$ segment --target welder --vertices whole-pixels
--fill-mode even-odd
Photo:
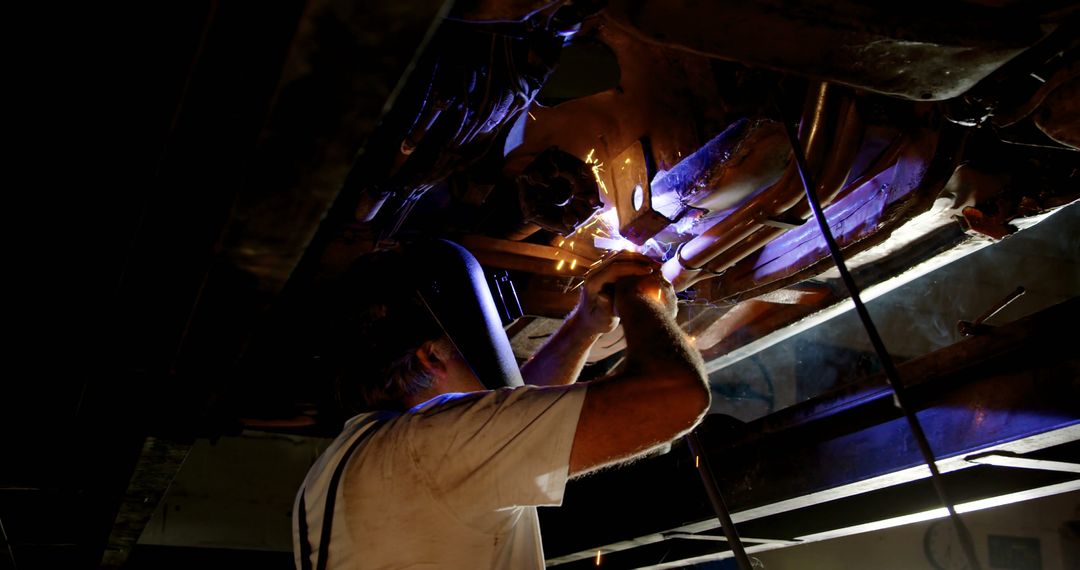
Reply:
[[[478,263],[466,250],[446,240],[425,240],[401,250],[368,254],[340,280],[343,296],[336,309],[335,351],[343,395],[354,395],[368,411],[347,421],[343,431],[313,466],[297,496],[294,512],[294,549],[298,568],[542,568],[544,564],[536,507],[561,505],[567,480],[648,454],[693,429],[708,409],[710,397],[701,358],[675,323],[676,298],[655,262],[638,254],[620,253],[593,268],[585,278],[576,307],[537,353],[519,369]],[[626,337],[625,361],[617,371],[599,380],[576,383],[593,343],[621,324]]]

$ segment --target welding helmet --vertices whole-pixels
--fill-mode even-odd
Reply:
[[[454,345],[470,368],[487,388],[494,389],[506,386],[522,386],[523,381],[495,302],[481,266],[474,256],[461,246],[447,240],[424,238],[406,243],[403,248],[407,286],[413,288],[434,320]]]

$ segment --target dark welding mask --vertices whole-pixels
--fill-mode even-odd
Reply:
[[[413,287],[442,330],[455,346],[471,369],[487,388],[492,389],[508,386],[522,386],[523,381],[507,336],[503,328],[503,318],[489,287],[489,281],[476,258],[464,248],[450,241],[439,239],[423,239],[408,243],[403,248],[407,269],[407,286]]]

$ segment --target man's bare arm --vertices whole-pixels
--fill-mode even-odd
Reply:
[[[660,276],[622,278],[616,285],[615,306],[626,334],[627,358],[624,369],[615,375],[590,383],[578,423],[570,460],[570,475],[574,476],[631,459],[685,434],[697,424],[709,407],[710,395],[703,363],[697,350],[691,346],[674,321],[675,301],[673,289]]]
[[[591,331],[580,325],[575,310],[539,350],[520,368],[525,384],[541,386],[561,385],[574,383],[584,367],[591,347],[601,337],[602,333]]]
[[[615,329],[620,320],[615,316],[612,296],[615,282],[624,277],[648,275],[656,271],[655,263],[642,256],[629,256],[624,254],[613,258],[590,273],[582,286],[578,304],[561,326],[531,359],[520,368],[525,384],[544,386],[572,384],[576,381],[586,362],[591,347],[602,335]]]

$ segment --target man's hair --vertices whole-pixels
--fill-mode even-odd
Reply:
[[[400,252],[382,251],[366,255],[350,267],[336,283],[327,308],[332,322],[331,355],[338,398],[348,412],[377,409],[399,410],[404,408],[404,399],[431,386],[433,378],[416,354],[417,349],[429,341],[436,341],[434,347],[438,356],[445,357],[452,346],[412,285],[406,282],[405,260]]]

